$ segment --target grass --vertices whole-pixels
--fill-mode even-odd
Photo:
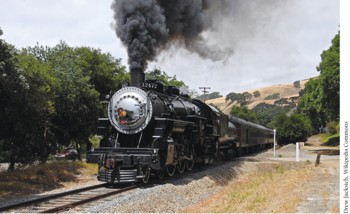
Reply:
[[[89,164],[81,162],[60,161],[56,162],[34,166],[16,170],[12,172],[0,172],[0,198],[3,198],[11,196],[16,196],[24,194],[33,193],[38,193],[43,191],[50,190],[55,188],[62,187],[64,182],[78,182],[78,175],[83,175],[90,176],[97,172],[97,166],[93,164]]]
[[[320,134],[321,142],[323,143],[320,145],[325,146],[339,146],[340,137],[340,133],[337,133],[332,135],[328,134]]]
[[[294,205],[300,203],[302,197],[298,194],[293,192],[297,186],[307,182],[313,171],[309,164],[302,164],[296,167],[285,166],[283,162],[276,165],[272,165],[271,167],[265,167],[263,171],[260,170],[257,172],[244,176],[237,180],[233,180],[220,192],[213,197],[199,204],[184,211],[185,212],[194,212],[199,213],[203,212],[210,213],[223,213],[232,212],[236,213],[245,212],[251,213],[262,212],[296,212]]]
[[[319,134],[322,144],[323,143],[327,142],[327,141],[330,136],[330,134],[322,133],[323,134]]]

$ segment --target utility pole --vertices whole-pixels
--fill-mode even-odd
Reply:
[[[209,90],[212,88],[208,87],[199,87],[199,89],[203,92],[204,96],[204,103],[206,100],[206,96],[205,96],[208,92],[209,94]]]

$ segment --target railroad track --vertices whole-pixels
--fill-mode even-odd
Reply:
[[[87,203],[104,198],[121,193],[140,187],[142,184],[131,185],[124,187],[118,187],[108,188],[108,184],[101,184],[87,187],[64,192],[47,196],[45,196],[35,199],[9,205],[0,207],[0,213],[8,212],[25,213],[29,212],[40,213],[53,213],[65,211],[83,204]],[[204,166],[200,166],[187,173],[174,175],[173,177],[166,177],[163,179],[154,179],[145,186],[161,185],[166,183],[170,180],[175,179],[180,179],[184,177],[188,176],[189,173],[194,174],[208,169],[208,166]],[[210,167],[217,167],[215,166],[209,166]]]
[[[65,211],[74,207],[97,200],[124,192],[137,188],[140,185],[131,185],[126,187],[116,188],[118,187],[108,188],[106,184],[101,184],[99,185],[91,186],[87,187],[64,192],[48,196],[46,196],[36,199],[30,200],[23,202],[0,207],[0,212],[18,212],[22,213],[26,212],[45,213],[53,213]]]

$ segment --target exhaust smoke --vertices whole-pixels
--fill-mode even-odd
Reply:
[[[128,61],[131,72],[136,71],[144,71],[147,66],[147,62],[154,60],[160,52],[175,43],[180,45],[204,58],[214,60],[212,61],[225,60],[232,54],[232,50],[221,50],[216,47],[211,47],[207,45],[201,33],[211,27],[212,23],[209,10],[214,1],[204,0],[114,0],[111,7],[114,12],[116,34],[127,48],[128,56]]]

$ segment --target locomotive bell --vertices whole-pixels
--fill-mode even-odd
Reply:
[[[152,116],[152,105],[149,100],[146,92],[138,88],[134,87],[125,87],[115,93],[111,99],[108,108],[109,119],[111,123],[116,129],[122,133],[127,134],[134,134],[139,132],[143,130],[148,124]]]

